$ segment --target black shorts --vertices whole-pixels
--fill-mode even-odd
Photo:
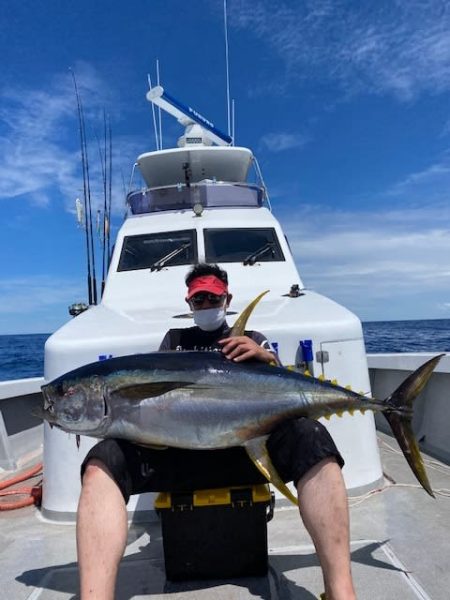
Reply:
[[[185,491],[262,483],[267,481],[252,462],[243,447],[215,450],[188,450],[175,448],[155,449],[136,445],[124,440],[116,439],[107,439],[100,442],[89,451],[81,467],[81,477],[89,460],[96,459],[102,462],[112,474],[127,503],[130,495],[144,492]],[[327,457],[334,457],[342,468],[344,462],[327,429],[319,422],[305,418],[284,422],[272,432],[267,442],[268,451],[273,464],[282,479],[286,482],[293,481],[296,486],[298,480],[316,464]]]

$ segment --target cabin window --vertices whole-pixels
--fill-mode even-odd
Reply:
[[[163,232],[125,237],[119,262],[118,271],[125,271],[145,269],[156,270],[171,266],[194,264],[197,262],[197,239],[195,230]]]
[[[204,229],[205,245],[205,252],[206,262],[210,263],[219,262],[240,262],[249,265],[259,262],[285,261],[285,259],[282,251],[274,228],[235,228],[231,229]]]
[[[132,214],[139,214],[172,210],[187,210],[199,203],[204,207],[211,208],[229,206],[258,207],[262,206],[264,193],[262,188],[254,185],[242,184],[233,184],[221,182],[204,181],[189,185],[183,184],[130,192],[126,198]]]

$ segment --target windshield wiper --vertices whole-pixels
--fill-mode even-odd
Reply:
[[[270,249],[273,258],[275,253],[274,250],[274,242],[269,242],[257,250],[246,257],[243,262],[244,265],[251,265],[255,264],[257,258],[263,255]]]
[[[174,258],[180,254],[186,249],[192,245],[190,241],[188,241],[169,253],[158,260],[151,265],[150,269],[152,272],[156,270],[159,271],[168,263]]]

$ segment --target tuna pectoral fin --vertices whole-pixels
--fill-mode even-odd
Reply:
[[[168,446],[164,446],[151,444],[147,444],[139,443],[139,446],[144,446],[142,447],[148,448],[154,450],[167,450],[168,448]]]
[[[424,464],[416,441],[412,429],[412,409],[414,400],[423,389],[437,364],[444,354],[441,354],[428,361],[420,367],[405,380],[385,402],[388,408],[383,413],[388,422],[397,441],[406,459],[418,481],[429,494],[434,497],[433,492],[426,473]]]
[[[120,387],[109,394],[112,396],[117,395],[124,397],[131,401],[139,401],[145,399],[145,398],[156,397],[175,389],[189,387],[194,384],[191,382],[172,382],[163,381],[159,382],[151,382]]]
[[[287,487],[277,472],[269,456],[266,446],[267,435],[263,437],[256,438],[247,442],[244,446],[249,457],[258,469],[274,487],[276,487],[285,497],[296,505],[298,505],[297,499]]]
[[[235,322],[232,328],[230,333],[230,337],[235,337],[244,335],[246,325],[248,320],[256,305],[261,299],[270,290],[266,290],[257,296],[241,313]]]

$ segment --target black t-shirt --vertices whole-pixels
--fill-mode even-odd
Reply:
[[[159,348],[160,351],[180,350],[196,350],[201,351],[220,350],[221,346],[216,342],[230,336],[231,330],[226,321],[221,327],[213,331],[205,331],[196,326],[190,328],[170,329],[166,334]],[[249,337],[268,351],[273,351],[269,343],[263,334],[257,331],[245,331],[245,335]]]

